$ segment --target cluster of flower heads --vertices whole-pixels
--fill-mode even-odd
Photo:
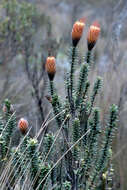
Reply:
[[[87,38],[88,50],[91,51],[95,45],[98,39],[100,32],[100,26],[98,22],[99,21],[94,21],[96,22],[93,22],[91,26],[90,26],[88,31]],[[83,34],[83,31],[86,24],[86,20],[83,18],[84,19],[80,19],[80,20],[75,22],[72,29],[72,43],[74,47],[76,47]]]
[[[87,36],[87,41],[88,51],[91,51],[94,47],[98,39],[100,32],[100,26],[98,22],[99,21],[94,21],[96,22],[93,22],[89,28]],[[73,26],[71,35],[72,37],[72,43],[73,47],[76,47],[81,38],[83,34],[84,28],[86,24],[86,19],[84,18],[81,19],[75,22]],[[51,56],[49,56],[46,61],[46,70],[48,74],[49,79],[51,82],[54,78],[56,71],[56,62],[55,57]]]
[[[88,51],[91,51],[94,47],[98,39],[100,32],[100,26],[98,22],[96,21],[92,23],[92,24],[89,28],[87,36],[87,41]],[[86,19],[84,18],[81,19],[75,22],[72,28],[72,34],[71,32],[72,39],[72,43],[73,47],[76,47],[81,38],[83,34],[84,28],[86,24]],[[51,56],[47,57],[47,58],[45,67],[48,74],[49,80],[52,81],[53,81],[56,71],[56,60],[54,56]],[[23,118],[21,118],[18,123],[18,126],[20,131],[24,136],[27,133],[28,129],[28,125],[29,125],[27,120]],[[4,112],[6,108],[4,106]],[[49,97],[46,98],[49,100]]]

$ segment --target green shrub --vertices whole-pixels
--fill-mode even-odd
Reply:
[[[92,92],[90,92],[90,84],[88,77],[92,62],[92,52],[98,38],[100,30],[100,26],[97,22],[93,23],[90,28],[87,39],[88,46],[88,50],[80,69],[79,77],[75,76],[76,64],[78,60],[77,46],[83,33],[85,23],[84,18],[75,23],[72,30],[72,43],[70,64],[71,68],[65,80],[65,88],[66,96],[63,103],[62,98],[57,93],[54,82],[54,79],[56,71],[56,62],[53,56],[48,56],[46,63],[46,68],[49,78],[51,96],[47,97],[52,106],[58,129],[56,133],[43,134],[39,143],[37,139],[48,122],[45,122],[40,131],[35,137],[31,138],[29,133],[31,129],[28,125],[28,122],[24,119],[19,121],[18,126],[22,136],[20,143],[16,148],[11,146],[11,142],[16,127],[16,118],[14,109],[9,100],[5,100],[3,109],[4,115],[0,117],[0,161],[1,165],[0,186],[3,189],[14,188],[17,186],[21,189],[27,189],[40,190],[44,189],[67,190],[76,190],[80,189],[89,190],[102,190],[107,188],[106,181],[112,178],[110,167],[112,152],[112,143],[113,137],[117,128],[117,123],[118,109],[116,105],[112,105],[110,108],[109,121],[108,119],[107,124],[104,128],[100,119],[100,109],[95,106],[96,98],[99,93],[102,83],[101,77],[97,77],[94,83]],[[110,187],[111,189],[111,183],[109,183]],[[75,84],[75,78],[77,79]]]

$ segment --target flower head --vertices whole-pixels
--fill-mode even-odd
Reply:
[[[74,47],[76,47],[79,41],[82,36],[85,25],[85,18],[84,18],[80,19],[80,20],[75,22],[72,29],[72,42]]]
[[[49,56],[48,58],[47,56],[46,64],[45,68],[46,66],[46,70],[48,74],[50,80],[52,81],[54,78],[56,71],[56,62],[55,57],[51,56]]]
[[[25,135],[27,133],[28,129],[28,121],[26,119],[22,118],[21,118],[18,123],[18,126],[22,134]]]
[[[100,26],[98,22],[96,20],[90,27],[89,29],[87,38],[88,50],[91,51],[95,45],[98,39],[100,32],[101,28],[100,30]]]

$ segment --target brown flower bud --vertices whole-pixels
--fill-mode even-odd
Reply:
[[[3,105],[3,112],[6,113],[7,113],[7,109],[6,105]]]
[[[100,30],[100,26],[98,22],[96,20],[90,27],[89,29],[87,38],[88,50],[91,51],[95,45],[98,39],[100,32],[101,28]]]
[[[80,20],[75,22],[72,29],[72,42],[74,47],[76,47],[79,41],[82,36],[85,25],[85,18],[84,18],[80,19]]]
[[[52,81],[54,78],[56,71],[56,62],[55,57],[51,56],[49,56],[46,61],[46,66],[45,67],[48,74],[50,80]]]
[[[21,118],[18,123],[18,127],[19,127],[21,133],[24,135],[27,133],[28,129],[28,121],[26,119],[22,118]]]
[[[52,99],[51,96],[47,95],[45,96],[47,100],[51,103],[52,103]]]
[[[12,114],[14,113],[14,108],[12,104],[10,106],[9,111],[6,105],[4,103],[3,108],[4,115],[5,114],[9,113]]]

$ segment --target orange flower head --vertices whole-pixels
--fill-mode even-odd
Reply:
[[[98,21],[95,21],[90,27],[88,33],[87,40],[88,46],[88,50],[91,51],[95,45],[98,39],[100,32],[101,28],[100,30],[100,23],[99,25]]]
[[[52,81],[54,78],[56,71],[56,62],[55,57],[51,56],[49,56],[48,58],[47,56],[46,64],[45,68],[46,66],[46,70],[48,74],[50,80]]]
[[[18,126],[22,134],[25,135],[27,133],[28,129],[28,121],[26,119],[22,118],[21,118],[18,123]]]
[[[82,36],[85,25],[85,18],[84,18],[80,19],[80,20],[75,22],[72,29],[72,42],[74,47],[76,47],[79,41]]]

